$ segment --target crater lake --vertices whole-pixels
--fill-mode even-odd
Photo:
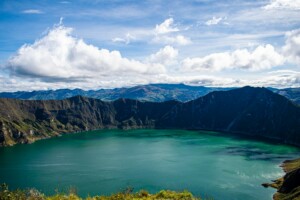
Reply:
[[[109,194],[121,191],[128,187],[133,187],[135,192],[143,188],[153,193],[163,189],[181,191],[187,189],[196,196],[203,197],[211,197],[217,200],[225,199],[262,200],[271,199],[275,189],[261,187],[262,183],[278,178],[284,174],[279,166],[282,161],[299,157],[299,148],[225,134],[221,133],[204,131],[162,130],[144,129],[140,130],[108,130],[92,131],[65,135],[60,137],[39,141],[29,145],[18,145],[11,147],[0,148],[0,181],[8,184],[11,189],[22,188],[35,188],[47,194],[53,194],[60,191],[66,191],[70,188],[77,188],[78,194],[82,196],[101,194]]]

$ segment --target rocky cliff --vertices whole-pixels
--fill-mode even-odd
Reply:
[[[32,142],[38,139],[46,138],[66,133],[107,128],[121,128],[125,129],[136,128],[160,128],[183,129],[201,129],[226,132],[256,136],[273,139],[289,144],[300,145],[300,108],[292,103],[284,97],[274,93],[267,89],[261,88],[243,87],[245,88],[235,89],[228,91],[219,91],[210,93],[203,97],[184,103],[176,101],[168,101],[159,103],[151,102],[141,102],[136,100],[124,99],[109,102],[78,96],[62,100],[30,100],[0,99],[0,145],[4,146]]]
[[[276,200],[299,200],[300,198],[300,159],[297,159],[293,160],[287,160],[283,162],[281,166],[286,174],[282,177],[278,179],[273,181],[273,183],[267,183],[261,184],[265,187],[272,187],[276,189],[277,189],[277,193],[274,194],[273,199]]]

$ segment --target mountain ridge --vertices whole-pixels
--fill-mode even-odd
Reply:
[[[150,84],[146,85],[140,85],[132,87],[124,88],[105,89],[93,90],[71,89],[45,90],[33,91],[29,92],[25,91],[11,92],[0,92],[0,98],[11,98],[37,100],[59,100],[69,98],[73,96],[79,95],[88,97],[95,98],[107,101],[111,101],[116,100],[120,98],[125,98],[136,99],[142,101],[148,101],[161,102],[169,100],[176,100],[180,101],[185,102],[196,99],[209,93],[215,91],[227,91],[233,89],[237,89],[231,87],[227,88],[221,87],[216,87],[194,86],[182,84]],[[286,97],[295,103],[300,105],[300,88],[286,88],[284,89],[268,88],[270,90],[281,95]]]
[[[218,91],[212,92],[202,97],[186,102],[182,102],[174,100],[162,102],[148,102],[122,98],[114,101],[104,101],[87,97],[77,96],[62,100],[34,100],[0,99],[0,146],[8,146],[20,143],[30,143],[36,140],[60,135],[66,133],[99,129],[113,128],[128,129],[144,128],[171,129],[191,129],[219,131],[271,139],[285,143],[300,146],[300,107],[294,104],[289,100],[264,88],[245,87],[226,91]]]

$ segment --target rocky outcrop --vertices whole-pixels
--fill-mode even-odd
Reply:
[[[125,99],[119,99],[115,101],[106,102],[98,99],[94,99],[78,96],[62,100],[30,100],[0,99],[0,144],[3,146],[12,145],[18,143],[29,143],[39,139],[50,137],[65,133],[108,128],[120,128],[124,129],[141,128],[201,129],[250,135],[256,137],[269,138],[290,144],[300,145],[300,108],[292,103],[284,97],[274,93],[267,89],[263,88],[244,87],[243,88],[226,91],[213,92],[203,97],[184,103],[176,101],[169,101],[157,103],[153,102],[143,102],[135,100]]]
[[[282,177],[278,179],[273,181],[273,183],[267,183],[261,184],[265,187],[272,187],[276,189],[277,189],[277,193],[274,194],[273,199],[276,200],[293,200],[300,199],[300,159],[296,159],[294,160],[288,160],[284,162],[283,161],[282,167],[286,174]]]

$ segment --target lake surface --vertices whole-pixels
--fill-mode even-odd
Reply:
[[[261,200],[271,199],[275,189],[263,188],[260,184],[284,175],[279,165],[283,160],[300,157],[299,149],[293,147],[249,140],[229,135],[212,132],[172,130],[132,130],[128,131],[116,130],[105,130],[66,135],[62,137],[41,141],[28,145],[18,145],[7,148],[0,148],[0,182],[7,182],[11,188],[23,188],[34,187],[48,194],[54,194],[57,187],[61,190],[67,190],[70,186],[75,187],[81,196],[100,194],[108,194],[122,190],[129,186],[135,190],[146,189],[153,193],[162,189],[181,190],[187,189],[197,196],[205,197],[213,197],[214,199]]]

